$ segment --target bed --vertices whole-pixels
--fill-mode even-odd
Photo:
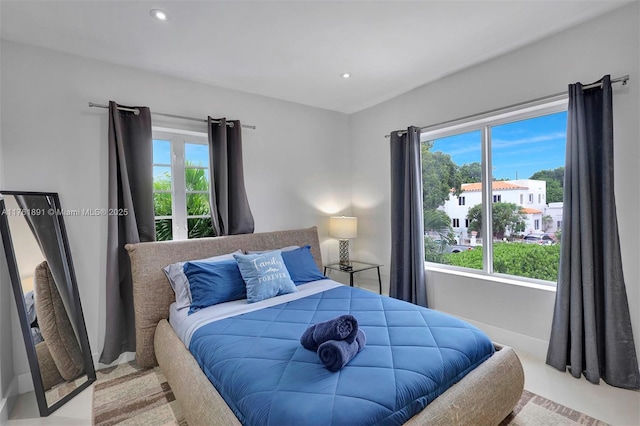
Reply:
[[[253,417],[252,406],[257,411],[280,407],[281,403],[261,406],[263,399],[248,400],[264,390],[256,388],[244,396],[244,406],[230,400],[229,394],[240,392],[257,382],[262,386],[267,380],[252,380],[250,370],[245,370],[248,364],[233,364],[239,353],[246,353],[249,349],[240,347],[236,353],[231,351],[239,341],[246,340],[247,329],[233,333],[241,317],[254,325],[248,328],[262,334],[248,337],[263,340],[266,334],[275,341],[283,340],[284,348],[271,348],[273,353],[287,351],[286,357],[293,357],[315,395],[324,393],[313,386],[322,380],[334,380],[330,386],[337,386],[334,378],[342,376],[343,381],[369,361],[383,359],[376,352],[384,349],[374,315],[369,308],[356,308],[363,303],[389,306],[388,310],[416,309],[418,317],[430,316],[431,312],[420,310],[412,305],[362,290],[334,284],[326,280],[308,286],[328,286],[300,298],[272,303],[269,307],[240,315],[226,318],[195,331],[186,342],[181,330],[179,335],[168,321],[171,306],[176,298],[162,269],[169,264],[239,251],[273,250],[289,246],[309,246],[314,260],[320,270],[322,264],[317,229],[313,228],[182,241],[143,243],[127,245],[132,268],[136,325],[136,362],[142,367],[160,365],[190,425],[226,425],[260,423]],[[522,367],[514,351],[508,347],[490,342],[492,354],[479,354],[469,366],[463,365],[446,386],[436,398],[430,388],[425,396],[407,396],[415,407],[398,415],[382,407],[391,404],[382,399],[371,404],[346,404],[352,411],[364,413],[372,404],[375,421],[353,417],[324,417],[319,410],[310,417],[288,417],[291,413],[272,417],[272,424],[289,419],[307,418],[302,423],[323,424],[368,423],[403,424],[470,425],[496,425],[509,414],[521,396],[524,380]],[[331,298],[332,306],[351,306],[367,334],[368,346],[340,373],[323,372],[314,366],[311,352],[294,346],[293,342],[304,328],[323,316],[345,311],[338,307],[332,312],[309,313],[301,305],[322,306],[321,298]],[[196,342],[216,342],[224,351],[226,367],[213,372],[204,364],[206,375],[199,365],[203,363],[200,355],[194,356],[185,345],[197,346]],[[274,336],[268,327],[254,327],[270,317],[298,318],[286,325],[282,335]],[[295,401],[306,389],[297,389],[282,371],[279,378],[270,379],[293,387],[284,390],[288,400]],[[350,401],[357,401],[364,386],[357,386],[357,381],[368,382],[356,374],[352,380]],[[379,391],[374,392],[376,398],[386,398],[387,386],[379,385]],[[457,336],[449,339],[456,352],[463,339]],[[238,382],[235,390],[224,389],[224,382]],[[262,360],[263,365],[282,365],[280,361]],[[474,326],[462,326],[467,334],[473,334]],[[204,343],[204,354],[213,349]],[[286,306],[297,314],[281,311]],[[375,314],[389,317],[389,311]],[[174,313],[170,319],[175,322],[178,316]],[[211,384],[216,381],[220,391]],[[211,334],[207,340],[201,335]],[[441,316],[435,322],[443,322]],[[398,347],[405,345],[400,341]]]

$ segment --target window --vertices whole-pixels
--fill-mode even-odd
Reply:
[[[214,236],[210,213],[209,196],[209,158],[207,138],[204,134],[193,132],[177,133],[153,129],[153,161],[154,205],[157,240],[174,240]]]
[[[481,271],[485,274],[504,274],[523,280],[541,280],[555,283],[559,264],[560,224],[562,220],[562,201],[566,136],[566,100],[506,112],[468,122],[460,121],[450,126],[422,133],[422,167],[425,228],[425,261],[445,264],[449,268],[462,268]],[[525,237],[535,232],[546,235],[545,244],[526,244]],[[469,250],[453,253],[446,246],[455,244],[468,246]],[[465,228],[459,228],[460,218],[464,218]],[[540,262],[548,263],[548,267],[541,267]]]
[[[561,228],[562,221],[557,221],[557,225],[556,225],[558,232]]]

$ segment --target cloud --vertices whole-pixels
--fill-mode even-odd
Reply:
[[[566,132],[555,132],[551,133],[545,134],[524,138],[516,139],[506,139],[492,138],[492,149],[500,149],[509,148],[515,146],[530,144],[536,144],[541,142],[545,142],[557,140],[562,141],[566,140]]]
[[[530,144],[537,144],[542,142],[557,141],[566,141],[566,132],[553,132],[551,133],[515,139],[492,138],[492,149],[501,149]],[[454,142],[450,144],[437,143],[433,150],[436,151],[442,151],[453,156],[458,155],[476,152],[480,154],[481,150],[480,141],[478,138],[478,142],[472,143],[466,142],[462,143],[456,143]]]

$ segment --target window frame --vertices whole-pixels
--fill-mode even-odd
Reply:
[[[492,243],[487,245],[483,244],[483,269],[476,269],[425,261],[425,267],[429,269],[473,276],[480,276],[484,278],[496,278],[502,281],[517,284],[540,286],[555,289],[557,282],[495,272],[493,267],[493,232],[492,216],[493,194],[492,185],[486,185],[485,182],[492,182],[492,168],[491,127],[567,111],[568,107],[568,96],[564,94],[551,98],[547,98],[515,105],[507,108],[495,110],[482,114],[450,121],[425,128],[421,131],[420,138],[421,143],[469,132],[480,132],[481,139],[482,191],[482,211],[483,223],[481,235],[483,242],[488,241]]]
[[[186,144],[208,145],[208,133],[186,130],[152,126],[152,140],[170,141],[171,171],[171,191],[159,191],[154,189],[152,193],[171,193],[172,199],[172,216],[154,216],[154,225],[156,220],[167,219],[171,220],[173,241],[189,239],[188,219],[212,217],[210,215],[187,215],[187,197],[191,194],[206,194],[210,197],[210,191],[199,191],[187,190],[186,185],[185,148]],[[209,185],[212,185],[210,165],[205,166],[192,166],[188,168],[207,169],[209,178]],[[167,167],[165,163],[153,163],[152,167],[158,166]]]

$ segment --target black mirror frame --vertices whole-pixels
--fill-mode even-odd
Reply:
[[[59,247],[64,253],[68,268],[73,301],[75,308],[75,318],[70,318],[77,327],[78,337],[83,356],[85,371],[88,380],[50,406],[47,404],[43,382],[37,357],[30,330],[25,302],[22,296],[22,287],[7,218],[2,212],[6,211],[3,195],[28,195],[33,196],[38,195],[51,197],[56,213],[61,211],[58,193],[25,191],[8,191],[0,190],[0,232],[2,239],[20,323],[34,386],[35,395],[37,400],[40,416],[44,417],[48,416],[96,381],[96,376],[83,313],[80,300],[76,278],[68,242],[67,233],[62,214],[56,214],[57,222],[62,240]]]

